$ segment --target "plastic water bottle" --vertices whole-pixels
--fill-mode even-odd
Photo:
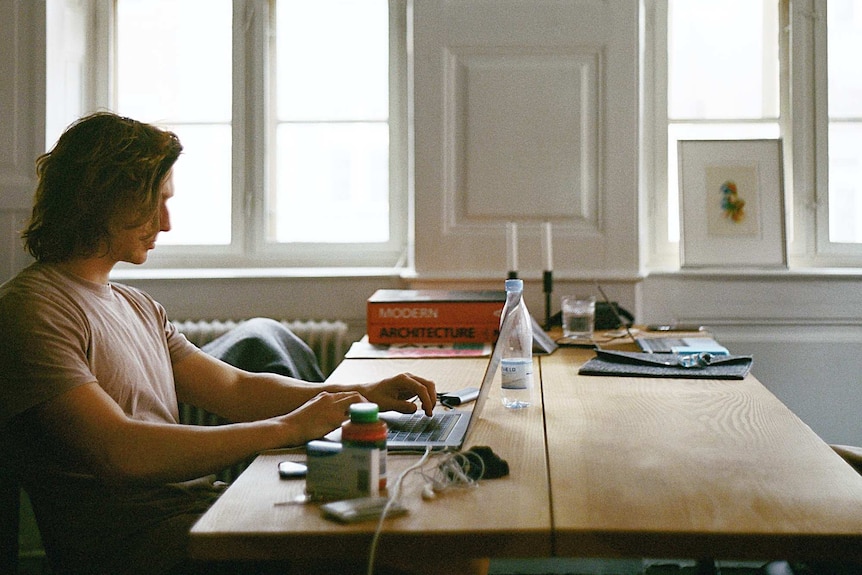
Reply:
[[[532,333],[532,320],[523,297],[523,279],[508,279],[506,283],[507,300],[504,306],[504,313],[501,320],[500,336],[503,345],[501,362],[502,400],[505,407],[511,409],[519,409],[529,407],[533,402],[534,384],[533,386]]]

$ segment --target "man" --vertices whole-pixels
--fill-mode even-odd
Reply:
[[[171,229],[167,203],[173,194],[172,168],[183,148],[174,133],[102,111],[71,124],[51,151],[37,159],[38,184],[31,219],[23,234],[26,247],[37,261],[0,288],[0,429],[4,450],[13,458],[32,501],[51,565],[57,573],[166,573],[183,563],[188,529],[219,493],[210,475],[263,449],[301,445],[341,425],[352,402],[373,401],[383,410],[416,411],[415,397],[429,414],[436,398],[434,382],[406,373],[377,382],[338,386],[312,383],[280,375],[243,371],[200,351],[175,329],[162,306],[141,291],[108,280],[117,262],[144,263],[159,234]],[[178,425],[178,401],[194,405],[238,423],[214,427]]]

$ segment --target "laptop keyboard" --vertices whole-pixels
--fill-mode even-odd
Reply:
[[[405,414],[396,420],[388,422],[389,427],[387,441],[442,441],[448,436],[455,424],[459,414],[450,412],[442,413],[435,413],[431,418],[420,412],[412,414]]]

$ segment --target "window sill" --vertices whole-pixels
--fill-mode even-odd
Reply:
[[[799,280],[824,280],[828,279],[841,280],[854,280],[862,277],[862,268],[795,268],[791,269],[747,268],[729,268],[715,267],[713,268],[689,268],[674,270],[650,271],[648,276],[652,278],[707,279],[729,280],[736,279],[758,279]]]
[[[365,278],[382,277],[393,278],[412,277],[413,271],[401,268],[288,268],[128,268],[116,268],[111,275],[112,280],[120,281],[141,280],[200,280],[261,279],[295,278],[300,279],[338,278]]]

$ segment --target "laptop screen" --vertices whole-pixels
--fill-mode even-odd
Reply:
[[[480,385],[480,389],[470,422],[470,426],[474,425],[475,420],[479,418],[490,391],[493,385],[494,378],[498,370],[501,360],[503,344],[503,338],[498,337],[495,343],[484,374],[483,379]]]

